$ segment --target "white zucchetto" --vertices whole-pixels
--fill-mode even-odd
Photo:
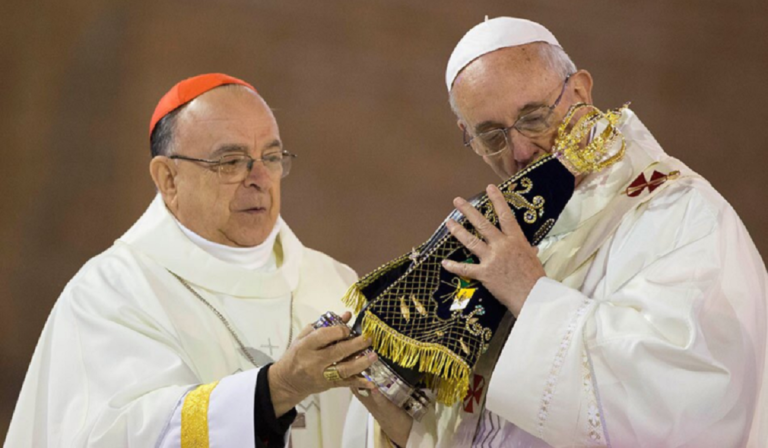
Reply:
[[[556,38],[550,31],[540,24],[524,19],[508,17],[498,17],[490,20],[486,20],[469,30],[458,43],[450,56],[446,71],[446,83],[449,93],[453,84],[460,71],[470,63],[482,55],[504,48],[517,46],[537,42],[545,42],[553,45],[560,46]]]

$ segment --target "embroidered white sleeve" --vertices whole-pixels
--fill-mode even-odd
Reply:
[[[254,369],[228,376],[221,380],[211,394],[208,409],[208,419],[209,447],[214,448],[222,448],[236,446],[255,446],[254,418],[255,392],[256,381],[259,369]],[[158,448],[179,448],[181,444],[181,418],[185,395],[177,405],[173,415],[158,443]]]

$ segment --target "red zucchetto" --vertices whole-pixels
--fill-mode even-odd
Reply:
[[[155,109],[150,122],[149,133],[150,138],[157,123],[165,116],[199,96],[219,86],[235,84],[244,86],[256,92],[255,88],[247,82],[231,76],[219,73],[213,73],[200,75],[183,80],[172,87],[161,99]]]

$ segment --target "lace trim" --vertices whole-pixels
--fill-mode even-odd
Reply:
[[[218,384],[218,381],[209,384],[201,385],[188,394],[185,398],[181,414],[181,448],[209,448],[208,412],[210,396],[212,392]]]
[[[569,347],[576,329],[578,321],[586,312],[590,304],[590,300],[586,299],[573,314],[562,338],[548,377],[545,386],[538,415],[538,437],[544,439],[544,426],[548,416],[548,409],[554,393],[558,375],[562,367],[566,353]]]
[[[592,446],[605,446],[605,439],[603,431],[601,412],[597,402],[594,386],[592,372],[586,350],[582,349],[582,361],[583,383],[584,391],[587,398],[586,433],[589,436],[585,443]]]

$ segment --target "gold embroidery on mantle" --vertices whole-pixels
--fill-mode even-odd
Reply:
[[[218,381],[208,384],[202,385],[187,394],[184,400],[181,415],[181,448],[209,448],[208,410],[211,392],[218,386]]]

